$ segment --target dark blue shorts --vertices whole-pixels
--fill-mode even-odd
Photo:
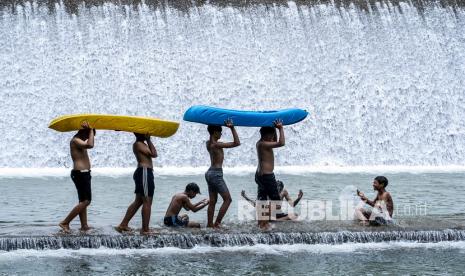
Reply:
[[[171,216],[169,217],[165,217],[164,219],[164,223],[166,226],[173,227],[187,227],[189,220],[187,216],[185,219],[181,219],[181,217],[177,216]]]

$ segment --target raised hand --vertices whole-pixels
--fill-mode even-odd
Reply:
[[[90,126],[88,122],[86,121],[84,121],[81,123],[81,127],[84,129],[90,129]]]
[[[233,120],[229,118],[230,119],[225,120],[225,126],[229,128],[233,128],[234,127]]]
[[[274,124],[276,128],[281,129],[282,129],[283,125],[283,123],[281,119],[278,119],[274,121]]]
[[[303,193],[301,189],[300,191],[299,189],[298,198],[302,198],[303,197]]]

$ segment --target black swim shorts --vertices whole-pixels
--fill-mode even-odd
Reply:
[[[134,183],[135,181],[135,193],[141,195],[145,197],[153,197],[155,188],[154,181],[153,169],[151,168],[142,167],[138,167],[135,171],[133,175]]]
[[[260,200],[281,200],[279,194],[277,187],[277,183],[274,174],[267,174],[259,175],[257,172],[255,176],[255,181],[258,185],[257,190],[257,199]]]
[[[72,170],[71,173],[71,177],[76,187],[78,194],[79,202],[80,202],[87,201],[85,200],[91,201],[92,197],[91,192],[91,175],[90,170],[82,170],[84,171],[76,170]]]

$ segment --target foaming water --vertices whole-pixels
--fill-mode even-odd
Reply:
[[[306,232],[286,233],[279,232],[261,233],[209,233],[203,234],[183,233],[160,234],[151,236],[103,235],[57,236],[0,236],[0,251],[12,251],[26,249],[42,250],[47,249],[72,249],[91,248],[95,249],[103,247],[117,249],[137,249],[174,247],[181,248],[194,248],[198,246],[221,247],[263,245],[321,244],[327,245],[353,243],[374,243],[399,241],[433,243],[448,241],[465,241],[465,230],[458,230],[448,229],[444,230],[436,230],[400,231],[396,230],[382,231],[367,231],[355,232],[349,231],[304,233]]]
[[[63,4],[55,3],[53,11],[34,2],[26,2],[11,9],[3,8],[0,12],[0,89],[3,104],[0,116],[4,140],[0,147],[0,167],[70,167],[68,143],[72,133],[58,133],[47,129],[48,122],[58,115],[87,112],[153,116],[181,121],[182,113],[192,104],[203,104],[251,110],[297,107],[309,110],[312,115],[304,122],[287,128],[287,146],[278,151],[277,163],[282,166],[292,165],[307,166],[444,166],[465,164],[465,100],[463,91],[465,68],[465,12],[461,6],[454,9],[432,3],[424,6],[420,14],[416,6],[401,2],[395,5],[374,3],[376,11],[360,9],[353,5],[340,7],[330,3],[303,5],[290,2],[285,5],[248,5],[243,7],[209,5],[195,6],[183,11],[170,7],[152,8],[145,4],[130,6],[107,3],[97,6],[77,6],[77,14],[69,14]],[[159,148],[158,164],[174,167],[206,166],[208,158],[203,142],[207,136],[205,127],[190,123],[183,123],[175,137],[154,141]],[[132,134],[99,131],[91,157],[95,167],[131,167],[134,162],[131,149]],[[253,166],[256,162],[254,145],[258,137],[257,129],[239,128],[242,144],[239,148],[227,151],[226,166]]]
[[[377,174],[424,174],[461,173],[465,172],[465,166],[277,166],[274,171],[279,174],[283,174],[299,176],[305,176],[313,174],[368,174],[372,175]],[[53,177],[68,177],[70,172],[69,168],[0,168],[0,178],[30,178]],[[202,175],[207,171],[208,167],[202,166],[200,167],[156,167],[154,171],[155,175],[160,176],[195,176]],[[102,176],[118,178],[132,175],[134,172],[134,168],[116,168],[105,167],[101,168],[92,168],[93,176]],[[239,166],[237,167],[228,167],[224,168],[225,173],[232,176],[243,176],[255,173],[257,167],[251,166]],[[352,192],[356,190],[356,186],[349,186],[344,193]]]
[[[168,255],[191,254],[239,253],[248,253],[266,255],[279,255],[291,253],[306,253],[321,254],[344,253],[353,253],[371,251],[376,251],[406,249],[418,248],[425,249],[434,249],[438,250],[445,249],[459,249],[461,253],[465,253],[465,241],[452,242],[422,243],[414,242],[396,242],[366,243],[362,244],[358,243],[337,244],[333,245],[327,244],[318,244],[310,245],[304,244],[282,245],[262,245],[222,247],[196,246],[190,249],[183,249],[174,247],[170,247],[153,249],[113,249],[104,247],[96,249],[83,248],[76,250],[63,249],[53,250],[19,250],[7,252],[0,252],[0,259],[5,260],[17,258],[33,257],[42,258],[79,258],[82,256],[97,256],[108,255],[133,256]]]

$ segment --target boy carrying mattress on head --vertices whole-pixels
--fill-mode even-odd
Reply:
[[[233,142],[220,142],[219,140],[222,134],[222,127],[220,126],[209,125],[207,129],[210,135],[209,139],[206,143],[206,148],[209,153],[211,162],[211,166],[205,174],[205,176],[208,186],[210,202],[207,213],[208,217],[208,222],[207,227],[212,227],[216,228],[220,227],[223,218],[232,202],[230,193],[223,178],[223,172],[222,168],[224,159],[224,148],[232,148],[240,145],[239,137],[234,127],[232,119],[225,122],[226,127],[230,128],[233,136]],[[218,194],[222,197],[223,201],[219,211],[215,223],[213,223],[216,201],[217,203]]]
[[[261,127],[260,132],[261,137],[259,141],[257,141],[256,146],[258,158],[258,165],[255,177],[255,181],[257,184],[257,205],[261,207],[268,206],[268,216],[265,220],[264,218],[258,220],[259,227],[266,230],[270,228],[269,222],[273,210],[277,213],[281,213],[281,207],[282,201],[279,194],[277,183],[274,173],[274,155],[273,148],[283,147],[285,144],[285,138],[282,120],[276,120],[274,123],[274,127]],[[279,139],[277,139],[276,131],[276,127],[279,131]]]
[[[65,233],[69,233],[70,229],[69,224],[75,217],[79,215],[81,226],[80,231],[88,231],[90,228],[87,222],[87,207],[90,205],[92,196],[91,193],[91,165],[87,150],[94,148],[94,138],[96,131],[90,127],[86,121],[81,124],[82,129],[79,130],[76,135],[74,135],[70,142],[70,151],[73,163],[73,169],[71,172],[71,177],[77,190],[79,202],[70,212],[66,218],[58,224]]]

